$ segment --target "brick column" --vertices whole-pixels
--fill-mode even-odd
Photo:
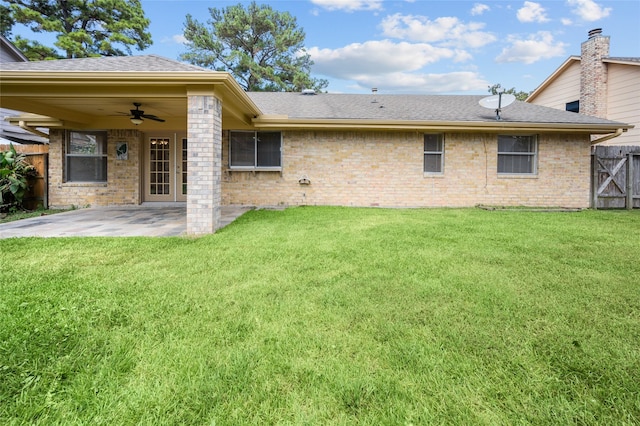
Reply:
[[[222,127],[222,102],[211,93],[197,92],[188,92],[188,101],[187,133],[188,141],[187,234],[192,235],[200,235],[214,233],[220,225],[221,183]]]

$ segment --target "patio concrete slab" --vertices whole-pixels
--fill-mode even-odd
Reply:
[[[186,236],[186,205],[179,205],[98,207],[75,210],[0,224],[0,238],[23,237],[60,237],[105,236],[113,237],[122,236]],[[221,211],[221,227],[228,225],[241,215],[253,208],[245,206],[222,206]]]

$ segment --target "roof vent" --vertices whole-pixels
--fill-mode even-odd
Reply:
[[[305,89],[301,91],[302,95],[316,95],[316,94],[315,90],[311,89]]]
[[[593,38],[602,34],[602,28],[595,28],[597,29],[593,29],[588,32],[588,37],[589,39]]]

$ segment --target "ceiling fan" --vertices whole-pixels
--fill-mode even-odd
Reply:
[[[149,114],[145,114],[144,111],[138,108],[142,105],[136,101],[132,104],[137,108],[130,110],[131,116],[131,122],[136,125],[141,124],[144,120],[142,119],[147,119],[156,121],[161,122],[165,122],[165,120],[158,117],[154,115]]]

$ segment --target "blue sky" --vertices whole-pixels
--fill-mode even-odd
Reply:
[[[274,0],[257,2],[292,14],[306,34],[306,48],[314,63],[311,75],[329,80],[328,92],[369,93],[374,86],[382,93],[486,94],[488,84],[501,83],[503,87],[532,91],[571,55],[580,55],[580,43],[586,40],[588,31],[594,28],[603,28],[603,34],[611,37],[611,56],[640,56],[640,0],[475,1],[379,0]],[[150,28],[154,43],[148,50],[134,54],[152,53],[175,59],[186,50],[182,33],[186,13],[203,22],[209,19],[209,7],[221,8],[247,1],[161,0],[142,0],[142,6],[151,23]]]

